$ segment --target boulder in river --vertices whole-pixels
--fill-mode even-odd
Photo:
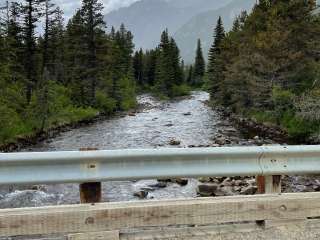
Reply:
[[[319,192],[320,190],[320,186],[316,185],[314,185],[313,188],[314,191]],[[0,198],[1,200],[1,195]]]
[[[258,188],[255,186],[249,185],[249,186],[242,189],[240,193],[242,195],[253,195],[257,193]]]
[[[202,183],[207,183],[212,181],[212,178],[208,177],[202,177],[197,180]]]
[[[218,185],[214,184],[202,184],[204,185],[199,185],[197,188],[197,192],[200,196],[205,197],[215,196],[215,192],[216,193],[218,189]]]
[[[214,140],[215,144],[218,144],[222,146],[222,145],[226,145],[231,143],[231,141],[225,137],[223,136],[219,137],[218,137]]]
[[[159,181],[158,183],[152,185],[148,185],[151,187],[154,188],[166,188],[167,186],[167,182],[163,181]]]
[[[221,187],[217,189],[218,190],[214,192],[214,196],[218,197],[223,196],[230,196],[234,195],[233,190],[234,189],[230,186],[223,186],[225,187]]]
[[[181,144],[181,141],[175,139],[171,139],[169,143],[169,144],[173,146],[177,146]]]
[[[148,194],[148,191],[142,190],[140,191],[138,191],[134,193],[134,196],[140,198],[140,199],[144,199],[147,198]]]
[[[186,186],[188,183],[188,179],[178,178],[173,181],[175,182],[181,186]]]

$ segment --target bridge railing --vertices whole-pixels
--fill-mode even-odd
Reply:
[[[0,153],[0,185],[15,184],[73,183],[86,182],[96,182],[122,180],[134,180],[177,177],[204,177],[208,176],[217,177],[233,176],[280,175],[311,174],[320,174],[320,146],[262,146],[260,147],[233,147],[211,148],[175,149],[151,149],[99,151],[50,152],[36,153]]]
[[[170,149],[95,151],[37,153],[0,153],[0,185],[17,184],[86,183],[89,191],[97,182],[120,180],[130,180],[209,176],[213,177],[234,176],[258,176],[260,192],[269,193],[264,195],[160,201],[147,201],[116,203],[102,203],[20,209],[8,209],[0,210],[0,236],[63,234],[70,234],[69,239],[191,239],[209,239],[221,239],[222,234],[233,234],[231,232],[266,231],[266,226],[277,227],[294,223],[300,234],[304,230],[310,234],[318,231],[320,223],[317,219],[320,215],[320,193],[281,194],[281,175],[307,175],[320,173],[320,146],[264,146],[256,147],[209,148],[195,149]],[[292,229],[283,234],[294,233]]]

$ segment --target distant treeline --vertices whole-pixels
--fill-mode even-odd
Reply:
[[[17,137],[35,133],[52,127],[93,117],[100,113],[109,114],[118,110],[124,110],[134,107],[136,103],[132,61],[132,54],[134,50],[133,37],[123,24],[119,30],[111,29],[111,33],[107,33],[102,13],[103,7],[97,0],[83,0],[81,6],[64,27],[63,11],[49,0],[25,0],[21,3],[11,2],[4,11],[8,10],[8,15],[3,14],[1,19],[0,44],[0,143],[11,141]],[[36,34],[37,29],[41,33],[41,37]],[[37,26],[43,26],[40,31]]]
[[[186,66],[183,60],[181,60],[180,51],[174,39],[168,35],[168,31],[164,30],[161,36],[160,43],[155,49],[144,51],[141,49],[135,53],[133,59],[134,75],[138,86],[143,90],[150,90],[154,93],[163,97],[173,97],[188,94],[191,89],[196,87],[200,87],[204,84],[205,68],[205,62],[201,46],[201,42],[199,39],[196,53],[195,64]]]
[[[320,42],[320,16],[315,14],[316,0],[260,0],[249,15],[245,12],[235,19],[233,29],[225,34],[221,18],[215,28],[214,43],[209,53],[208,74],[208,84],[213,102],[228,108],[236,113],[251,117],[258,121],[271,123],[279,125],[286,129],[292,137],[301,142],[311,138],[315,140],[320,141]]]

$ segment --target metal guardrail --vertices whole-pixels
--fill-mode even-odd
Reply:
[[[304,174],[320,174],[320,146],[263,146],[261,147],[233,147],[211,148],[177,149],[155,149],[96,151],[25,153],[0,153],[0,185],[13,184],[75,183],[123,180],[155,179],[181,177],[224,176],[287,175]]]

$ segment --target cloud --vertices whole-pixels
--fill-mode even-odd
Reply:
[[[104,1],[105,10],[106,12],[110,12],[111,11],[119,8],[128,6],[137,1],[139,0],[104,0],[103,3]]]
[[[54,2],[63,9],[66,19],[70,18],[74,13],[76,9],[80,7],[81,5],[81,1],[79,0],[53,0],[53,2]],[[115,10],[119,8],[128,6],[135,2],[140,0],[100,0],[104,5],[104,12],[105,14],[113,10]],[[5,4],[5,0],[0,0],[0,7]],[[23,2],[23,0],[15,0],[18,1]]]

